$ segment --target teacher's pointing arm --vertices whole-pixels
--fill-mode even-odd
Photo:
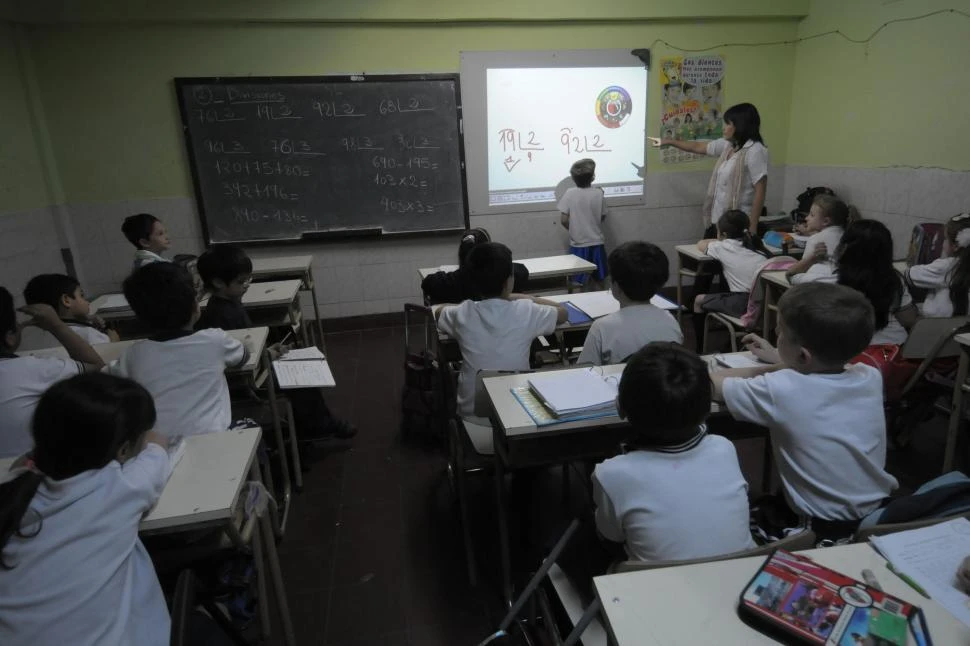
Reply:
[[[646,137],[653,147],[657,147],[670,145],[683,151],[700,155],[707,155],[707,141],[688,141],[664,138]]]

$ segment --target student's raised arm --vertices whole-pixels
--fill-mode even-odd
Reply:
[[[104,361],[84,339],[78,335],[65,323],[58,317],[57,313],[50,305],[38,303],[21,307],[19,311],[31,317],[31,320],[26,324],[36,326],[52,334],[64,347],[71,358],[84,364],[88,371],[99,370],[104,366]]]

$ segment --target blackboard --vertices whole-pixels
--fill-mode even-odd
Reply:
[[[457,75],[412,75],[294,77],[180,78],[174,79],[202,226],[208,243],[312,240],[329,237],[399,234],[460,230],[468,227],[461,125],[460,89]]]

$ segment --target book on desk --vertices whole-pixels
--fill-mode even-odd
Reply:
[[[273,361],[273,366],[279,388],[284,389],[323,387],[332,387],[336,385],[334,377],[324,354],[314,346],[304,348],[292,349],[278,359]]]
[[[538,426],[616,415],[617,378],[601,376],[594,367],[587,369],[556,371],[535,374],[529,377],[527,385],[512,388],[511,392]]]

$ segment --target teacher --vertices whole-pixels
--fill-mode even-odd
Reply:
[[[723,139],[712,141],[688,141],[648,137],[654,147],[670,145],[684,151],[718,158],[710,180],[703,208],[705,238],[717,238],[716,222],[727,209],[739,209],[748,214],[751,234],[756,235],[765,200],[769,155],[760,133],[760,116],[756,107],[750,103],[741,103],[731,107],[724,113]]]

